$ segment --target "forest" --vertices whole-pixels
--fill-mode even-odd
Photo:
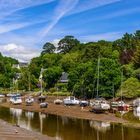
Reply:
[[[40,56],[33,58],[29,64],[28,67],[24,67],[20,69],[13,68],[12,65],[20,62],[14,59],[9,57],[5,57],[0,54],[0,88],[3,90],[10,90],[11,87],[14,87],[13,78],[16,79],[16,73],[21,73],[21,75],[18,79],[18,89],[26,91],[30,90],[33,91],[39,91],[42,82],[44,92],[56,93],[55,92],[62,94],[67,92],[71,93],[76,96],[82,98],[92,98],[97,96],[97,79],[99,83],[98,86],[98,95],[102,97],[108,98],[112,98],[114,96],[118,96],[122,95],[127,98],[134,98],[140,96],[140,30],[138,30],[132,34],[125,33],[122,38],[114,41],[108,41],[102,40],[95,42],[91,42],[83,43],[81,42],[73,36],[70,35],[66,36],[60,40],[57,48],[50,42],[46,42],[42,47],[42,51]],[[62,74],[62,72],[66,72],[68,75],[68,83],[63,83],[59,80]],[[98,67],[98,61],[100,58],[100,64]],[[41,77],[41,82],[40,79],[40,75]]]

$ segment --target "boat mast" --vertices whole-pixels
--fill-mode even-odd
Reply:
[[[99,94],[99,71],[100,61],[100,57],[99,55],[98,59],[97,72],[97,98]]]
[[[121,102],[122,100],[122,83],[123,75],[123,71],[121,71]]]

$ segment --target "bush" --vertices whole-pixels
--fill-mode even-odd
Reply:
[[[127,98],[131,98],[140,97],[140,81],[139,83],[138,79],[134,78],[128,78],[121,86],[118,92],[117,91],[117,96],[121,96],[121,90],[122,92],[122,96],[126,97]]]

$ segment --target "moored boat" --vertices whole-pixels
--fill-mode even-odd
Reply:
[[[54,99],[54,104],[62,104],[64,102],[60,99],[56,99],[55,101]]]
[[[69,96],[63,100],[65,106],[66,105],[77,105],[81,102],[73,96]]]
[[[28,96],[30,97],[26,98],[25,103],[26,101],[26,105],[30,105],[34,102],[34,98],[32,96]]]

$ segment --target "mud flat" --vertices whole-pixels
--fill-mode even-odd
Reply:
[[[2,120],[0,120],[0,140],[53,140],[52,138],[45,136],[42,135],[36,132],[29,131],[19,127],[20,126],[15,126],[8,123]]]
[[[127,122],[127,121],[121,118],[115,116],[115,114],[111,113],[110,113],[96,114],[92,112],[88,111],[91,109],[88,107],[86,107],[82,109],[81,107],[77,105],[78,106],[70,106],[58,105],[54,104],[54,100],[57,98],[55,96],[51,96],[49,97],[45,100],[49,103],[48,108],[45,108],[41,109],[38,102],[36,100],[32,106],[26,106],[26,104],[24,102],[20,105],[13,105],[8,102],[3,103],[0,105],[6,107],[11,108],[9,107],[15,108],[19,108],[25,110],[37,112],[42,112],[44,113],[57,115],[62,116],[73,117],[82,119],[95,120],[99,121],[110,122],[123,123]]]

